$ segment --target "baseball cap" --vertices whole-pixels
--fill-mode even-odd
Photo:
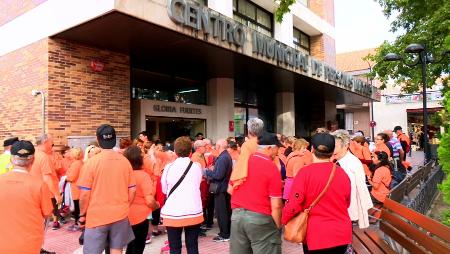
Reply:
[[[402,127],[400,126],[395,126],[393,132],[395,132],[399,130],[402,130]]]
[[[35,149],[33,145],[30,141],[20,140],[22,141],[17,141],[12,145],[11,149],[11,153],[12,155],[21,157],[25,158],[31,155],[34,155],[35,151]]]
[[[261,145],[275,145],[279,147],[284,147],[280,142],[277,137],[276,134],[267,132],[263,132],[258,138],[258,144]]]
[[[334,152],[335,146],[335,138],[331,135],[327,133],[317,133],[312,137],[311,142],[313,148],[318,151],[322,153],[330,153]]]
[[[3,145],[4,147],[13,145],[15,142],[19,141],[18,137],[12,137],[5,139]]]
[[[104,149],[112,149],[116,144],[116,134],[115,129],[111,126],[107,124],[104,124],[97,128],[96,134],[98,141],[100,147]]]

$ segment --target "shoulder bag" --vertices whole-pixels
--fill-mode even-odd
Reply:
[[[290,242],[297,243],[301,243],[305,241],[305,239],[307,228],[308,218],[310,210],[315,206],[326,192],[334,176],[336,168],[336,164],[334,164],[332,169],[327,183],[323,190],[307,209],[301,212],[290,220],[285,226],[284,239]]]
[[[181,183],[184,179],[191,167],[193,163],[191,160],[188,166],[181,177],[180,178],[177,182],[171,189],[166,198],[166,201],[170,196]]]

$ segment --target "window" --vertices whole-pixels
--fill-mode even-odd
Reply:
[[[298,29],[294,27],[293,30],[293,43],[297,46],[305,50],[309,53],[310,51],[310,38],[309,36]]]
[[[234,19],[239,22],[251,28],[268,36],[272,37],[273,29],[273,23],[272,25],[273,16],[271,13],[262,8],[250,1],[246,0],[233,0],[233,7]]]

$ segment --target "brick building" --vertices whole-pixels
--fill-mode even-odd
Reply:
[[[375,98],[376,89],[346,73],[337,70],[334,37],[334,0],[298,1],[280,23],[275,22],[274,13],[277,4],[270,0],[134,0],[130,1],[114,0],[93,1],[83,0],[27,0],[0,2],[0,84],[3,89],[0,102],[0,139],[11,134],[30,138],[42,132],[41,99],[30,94],[32,90],[43,91],[46,101],[44,122],[46,131],[54,135],[58,144],[83,145],[94,136],[96,126],[102,123],[109,123],[116,127],[119,136],[134,136],[143,129],[160,135],[162,139],[169,140],[179,135],[201,132],[214,139],[244,134],[246,120],[254,116],[264,118],[268,130],[290,135],[309,136],[315,128],[325,125],[327,121],[339,119],[338,105],[363,103]]]

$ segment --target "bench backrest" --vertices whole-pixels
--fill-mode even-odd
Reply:
[[[421,181],[423,173],[424,168],[419,168],[419,169],[410,176],[409,176],[407,181],[408,181],[406,192],[406,194],[408,194],[418,186]]]
[[[440,223],[417,212],[389,199],[386,199],[382,211],[381,216],[380,229],[403,247],[412,253],[428,253],[429,250],[433,253],[450,253],[450,228]]]
[[[427,164],[423,170],[422,181],[424,181],[424,182],[428,180],[430,174],[433,167],[433,166],[432,162],[431,162]]]
[[[401,202],[404,198],[406,191],[407,183],[408,185],[407,179],[404,179],[404,180],[392,189],[391,189],[389,197],[391,199],[398,202]]]

